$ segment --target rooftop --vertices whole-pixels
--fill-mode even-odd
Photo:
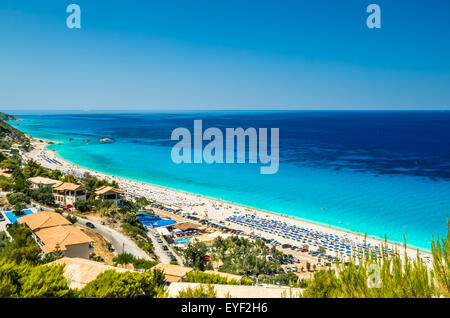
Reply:
[[[301,290],[297,288],[291,288],[275,286],[251,286],[229,285],[220,285],[214,284],[213,286],[217,294],[217,298],[225,298],[229,296],[233,298],[283,298],[298,297]],[[174,282],[169,285],[168,289],[169,297],[175,297],[181,290],[185,290],[188,288],[195,288],[201,285],[207,286],[206,284],[178,282]]]
[[[60,181],[48,178],[42,177],[33,177],[28,179],[29,181],[35,184],[48,185],[54,185],[58,183],[60,183]]]
[[[101,262],[92,261],[80,258],[71,258],[65,257],[52,262],[48,265],[65,265],[64,270],[64,277],[70,280],[70,288],[75,289],[80,289],[93,280],[100,274],[107,270],[111,270],[112,269],[118,272],[126,272],[131,270],[119,268],[100,263]]]
[[[5,169],[0,169],[0,175],[7,176],[5,177],[10,177],[12,175],[12,171]]]
[[[67,250],[67,246],[93,242],[93,240],[79,229],[73,226],[66,225],[64,226],[58,226],[47,228],[41,229],[34,233],[41,241],[45,245],[41,246],[42,251],[46,254],[56,251],[56,246],[58,246],[61,251]]]
[[[39,212],[32,214],[26,215],[17,220],[20,224],[25,224],[33,231],[40,229],[63,225],[70,225],[71,223],[63,216],[55,212],[51,212],[43,211],[44,212]]]
[[[183,223],[181,223],[173,225],[172,224],[172,228],[182,230],[180,231],[194,230],[202,228],[202,226],[193,223],[187,222]]]
[[[95,191],[96,196],[97,195],[101,195],[110,193],[123,194],[124,192],[124,190],[115,188],[110,186],[103,186],[101,187]]]
[[[76,184],[72,183],[63,182],[59,182],[59,183],[53,185],[53,189],[59,191],[69,191],[84,190],[84,187],[81,185]]]
[[[187,273],[193,270],[193,268],[180,266],[179,265],[167,264],[166,264],[161,263],[152,268],[157,269],[163,271],[165,275],[168,282],[177,282],[181,280]]]

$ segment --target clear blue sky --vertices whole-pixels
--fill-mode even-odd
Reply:
[[[284,0],[150,0],[144,1],[126,0],[0,0],[0,109],[154,110],[176,109],[450,109],[450,0],[324,0],[320,1]],[[369,30],[366,25],[366,6],[371,3],[380,4],[382,12],[382,30]],[[66,5],[78,3],[82,10],[82,30],[71,30],[66,27]]]

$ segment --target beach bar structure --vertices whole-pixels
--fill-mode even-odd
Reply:
[[[32,188],[35,189],[44,188],[44,187],[52,189],[52,187],[56,184],[61,183],[60,181],[48,178],[42,177],[32,177],[34,178],[29,178],[28,181],[30,181],[31,185]]]
[[[72,205],[76,202],[82,200],[86,200],[86,192],[85,188],[81,185],[70,183],[62,182],[53,185],[53,193],[55,197],[55,203],[59,205],[64,206],[69,204]]]
[[[121,206],[123,202],[125,193],[125,191],[121,189],[116,188],[109,186],[105,186],[101,187],[95,191],[96,197],[102,200],[113,202],[116,207]]]
[[[91,244],[93,240],[78,228],[74,226],[63,216],[55,212],[36,212],[38,213],[31,214],[21,217],[18,221],[19,223],[24,224],[32,231],[32,235],[38,244],[43,254],[50,254],[59,250],[67,257],[76,257],[85,259],[89,259],[91,250]]]

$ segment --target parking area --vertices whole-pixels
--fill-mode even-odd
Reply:
[[[180,264],[182,264],[182,260],[176,253],[172,251],[169,245],[162,236],[157,233],[154,229],[147,227],[148,231],[147,230],[147,235],[153,246],[156,254],[159,258],[161,263],[169,264],[172,261],[176,261]]]

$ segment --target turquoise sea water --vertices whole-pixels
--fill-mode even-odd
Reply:
[[[26,120],[10,123],[32,136],[62,142],[51,146],[62,157],[76,164],[107,173],[216,198],[297,217],[319,223],[380,237],[386,234],[391,241],[402,241],[405,233],[408,244],[429,250],[432,236],[446,231],[446,216],[450,210],[450,189],[448,144],[450,114],[413,115],[398,114],[390,115],[348,113],[344,115],[331,112],[268,113],[268,114],[228,113],[132,114],[33,115],[19,116]],[[260,175],[258,165],[246,164],[174,164],[171,159],[171,130],[177,127],[191,127],[194,119],[204,119],[204,127],[280,127],[280,169],[276,175]],[[98,141],[109,136],[115,142],[107,144]]]

